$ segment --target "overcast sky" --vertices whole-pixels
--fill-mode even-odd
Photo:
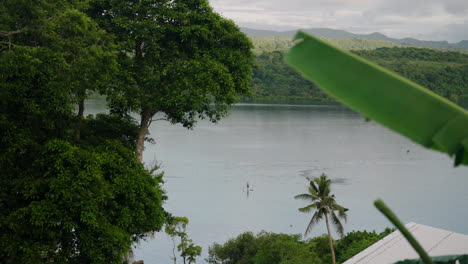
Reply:
[[[447,40],[451,42],[457,42],[464,39],[468,39],[468,0],[210,0],[211,4],[218,13],[235,21],[239,26],[262,29],[287,30],[301,28],[316,28],[321,27],[341,29],[356,33],[365,33],[380,32],[388,36],[397,38],[410,37],[427,40]]]

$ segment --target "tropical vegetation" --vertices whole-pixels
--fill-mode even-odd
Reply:
[[[344,229],[341,220],[346,221],[347,217],[346,211],[349,210],[340,205],[336,202],[334,194],[331,194],[331,180],[324,174],[309,181],[308,193],[296,195],[295,199],[305,200],[312,203],[298,210],[303,213],[309,213],[313,212],[313,215],[305,231],[304,238],[320,220],[325,219],[327,230],[329,245],[332,258],[332,263],[336,264],[336,258],[333,245],[333,241],[330,228],[330,221],[331,221],[336,231],[341,238],[344,234]]]
[[[173,254],[172,259],[175,264],[177,263],[177,258],[175,252],[175,248],[179,251],[182,258],[184,264],[189,263],[187,264],[196,263],[196,257],[201,255],[202,249],[200,246],[195,245],[191,239],[188,236],[186,229],[189,222],[188,218],[184,217],[169,217],[165,226],[165,233],[171,237],[173,244]],[[176,238],[181,242],[176,246]]]
[[[344,34],[340,36],[340,34],[334,36],[329,34],[322,34],[316,35],[312,33],[315,36],[317,36],[321,39],[339,48],[347,50],[371,50],[384,47],[422,48],[440,51],[447,51],[463,53],[468,53],[468,49],[466,45],[466,41],[459,42],[459,47],[450,47],[447,42],[431,42],[415,43],[401,41],[397,43],[396,39],[367,39],[363,36],[356,35],[354,36]],[[281,51],[287,51],[294,46],[293,35],[294,37],[295,32],[291,32],[290,36],[275,36],[271,35],[265,36],[260,36],[249,34],[254,46],[254,53],[258,55],[264,52]]]
[[[468,55],[455,52],[447,52],[418,48],[406,48],[396,47],[394,48],[380,48],[373,50],[359,50],[353,52],[407,78],[464,107],[468,107]],[[242,98],[246,102],[270,102],[304,104],[337,104],[336,100],[329,96],[299,73],[284,62],[284,52],[277,51],[263,53],[256,56],[257,66],[254,70],[252,83],[253,95],[248,98]]]
[[[146,133],[157,111],[165,114],[164,118],[191,128],[197,119],[206,117],[213,121],[219,120],[240,95],[248,93],[253,61],[250,42],[234,23],[216,14],[205,0],[179,1],[139,1],[95,0],[89,1],[40,0],[36,1],[0,1],[0,150],[0,263],[122,263],[130,251],[133,244],[162,229],[164,224],[172,218],[162,207],[167,197],[162,187],[164,174],[155,166],[146,169],[142,163],[143,142],[150,139]],[[85,117],[85,100],[90,92],[103,94],[109,100],[111,113]],[[181,248],[184,259],[194,262],[201,249],[185,240]],[[130,114],[131,110],[142,114],[139,124]]]
[[[251,50],[252,45],[250,41],[231,20],[226,19],[214,12],[207,0],[124,1],[120,0],[97,0],[91,2],[88,14],[97,21],[102,28],[116,37],[118,55],[117,60],[121,70],[112,81],[113,91],[108,97],[112,108],[122,114],[138,113],[140,121],[136,148],[137,160],[142,161],[145,140],[147,136],[149,126],[156,120],[166,120],[174,124],[179,123],[188,128],[193,128],[197,119],[206,118],[213,122],[219,121],[227,112],[227,107],[236,102],[239,95],[248,95],[252,68],[254,60]]]
[[[467,142],[468,112],[449,101],[402,77],[386,70],[364,59],[332,46],[329,44],[303,32],[298,32],[296,38],[301,40],[288,54],[287,61],[311,80],[315,80],[328,93],[362,114],[370,117],[400,134],[409,138],[425,147],[444,152],[454,157],[454,166],[468,165]],[[385,204],[382,200],[376,200],[374,204],[399,230],[420,257],[416,260],[405,260],[397,263],[468,263],[468,255],[446,256],[431,258],[425,250],[398,218]],[[360,76],[360,82],[357,86],[351,81],[355,79]],[[348,71],[342,74],[338,74],[344,66]],[[323,66],[324,63],[329,63],[325,70]]]
[[[215,243],[209,248],[209,257],[205,260],[211,264],[245,264],[249,263],[274,264],[301,264],[305,263],[326,264],[331,262],[332,258],[329,248],[328,241],[328,235],[324,235],[305,240],[301,239],[301,235],[297,234],[293,235],[287,234],[270,233],[264,231],[257,234],[246,232],[221,244]],[[342,263],[379,240],[391,233],[393,229],[387,229],[380,233],[363,231],[355,231],[349,232],[339,240],[335,240],[337,263]]]
[[[370,40],[358,38],[321,38],[336,46],[348,50],[372,50],[377,48],[388,47],[410,47],[410,46],[384,40]],[[253,50],[256,55],[259,55],[265,52],[269,52],[278,51],[284,52],[290,49],[294,44],[291,37],[281,36],[255,36],[250,38],[255,46]]]

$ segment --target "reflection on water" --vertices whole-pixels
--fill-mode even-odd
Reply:
[[[468,183],[468,168],[452,168],[452,161],[443,154],[424,149],[373,122],[365,122],[363,117],[342,107],[330,106],[239,105],[232,108],[231,114],[216,125],[202,120],[193,131],[163,122],[155,122],[149,130],[158,144],[147,146],[144,156],[146,163],[156,159],[162,163],[166,182],[164,186],[169,196],[165,209],[177,216],[187,216],[190,220],[188,231],[195,243],[204,247],[203,258],[207,256],[207,247],[214,242],[222,242],[245,231],[257,232],[262,230],[287,233],[302,233],[310,219],[296,210],[305,204],[292,198],[297,194],[304,192],[307,184],[306,177],[315,177],[325,172],[334,180],[333,190],[339,203],[350,209],[345,230],[372,229],[382,230],[390,224],[372,207],[372,201],[381,197],[406,222],[412,221],[453,231],[468,234],[468,209],[466,205],[468,194],[465,190]],[[157,234],[155,238],[141,244],[135,251],[137,259],[144,259],[146,264],[169,263],[172,243],[164,234]],[[88,102],[88,113],[106,111],[102,102]],[[312,231],[312,236],[319,235],[325,232],[325,226],[319,225]],[[246,186],[247,181],[251,185],[248,193]],[[201,257],[199,263],[204,263]]]

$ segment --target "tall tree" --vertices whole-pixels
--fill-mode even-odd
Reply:
[[[112,64],[112,47],[106,46],[108,37],[89,17],[73,5],[79,1],[55,0],[39,0],[35,1],[0,1],[0,150],[0,250],[0,263],[122,263],[123,255],[129,250],[131,243],[140,239],[148,232],[158,231],[164,223],[165,215],[162,205],[165,195],[161,188],[161,175],[150,175],[134,157],[134,149],[138,127],[130,120],[108,115],[80,120],[83,127],[79,142],[75,140],[77,92],[89,87],[107,86],[101,69]]]
[[[109,97],[113,111],[122,112],[134,111],[140,114],[140,125],[136,149],[137,160],[141,161],[149,126],[155,120],[165,119],[174,124],[179,123],[188,128],[192,128],[198,118],[207,118],[214,123],[226,114],[228,106],[236,102],[238,96],[248,93],[253,63],[252,44],[233,22],[220,16],[212,10],[207,0],[134,0],[130,1],[114,0],[93,0],[88,13],[97,20],[102,27],[116,36],[120,51],[119,62],[122,71],[115,85],[118,89]]]
[[[306,229],[304,236],[306,236],[311,230],[314,225],[324,218],[325,219],[328,235],[330,249],[332,257],[332,263],[335,264],[336,260],[330,228],[329,218],[331,219],[332,223],[340,237],[343,237],[344,231],[342,224],[340,220],[346,220],[346,212],[348,209],[336,203],[334,194],[331,194],[331,181],[324,173],[321,176],[310,180],[310,185],[308,189],[308,193],[300,194],[295,196],[295,199],[304,199],[312,203],[298,210],[301,212],[308,213],[315,211]]]
[[[202,249],[201,247],[194,244],[191,239],[188,238],[188,234],[186,232],[186,228],[189,222],[188,218],[184,217],[173,217],[168,219],[165,227],[165,231],[171,238],[173,242],[173,258],[174,264],[176,264],[175,247],[176,249],[175,242],[175,238],[179,236],[180,242],[177,246],[178,251],[179,251],[182,258],[184,264],[188,263],[190,264],[196,262],[196,257],[201,255]]]

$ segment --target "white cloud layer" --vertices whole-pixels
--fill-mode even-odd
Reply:
[[[355,33],[365,33],[380,32],[396,38],[413,37],[428,40],[447,40],[451,42],[456,42],[468,38],[468,0],[210,0],[211,4],[217,12],[233,20],[241,26],[263,29],[281,30],[324,27],[348,30]]]

